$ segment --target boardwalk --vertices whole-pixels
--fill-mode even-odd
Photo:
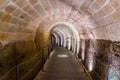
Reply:
[[[52,53],[51,52],[51,56],[49,60],[48,59],[44,67],[44,71],[40,71],[37,76],[36,76],[34,80],[90,80],[88,76],[84,71],[82,67],[79,62],[78,62],[73,54],[69,51],[65,49],[60,47],[56,47]]]

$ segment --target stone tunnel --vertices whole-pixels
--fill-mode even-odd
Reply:
[[[120,0],[0,0],[0,80],[33,80],[46,63],[49,57],[56,46],[62,47],[73,53],[78,61],[82,64],[82,66],[87,74],[94,80],[120,80]],[[54,79],[57,80],[64,80],[62,79]],[[81,80],[86,80],[84,79],[78,79]],[[42,80],[41,78],[37,80]],[[75,78],[71,80],[76,80]],[[76,75],[79,76],[81,75]],[[51,79],[46,79],[49,80]],[[66,80],[68,79],[63,79]]]

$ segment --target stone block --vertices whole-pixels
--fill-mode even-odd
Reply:
[[[32,7],[28,4],[27,3],[25,7],[23,7],[23,10],[27,12],[28,13],[34,12],[33,11]]]
[[[32,16],[35,18],[39,18],[39,16],[40,18],[39,13],[35,12],[32,12],[31,15]]]
[[[8,30],[9,23],[5,22],[0,22],[0,31],[4,32],[2,31],[7,32]]]
[[[34,7],[39,14],[40,12],[41,17],[45,17],[46,15],[45,11],[44,10],[41,5],[37,3],[38,4],[34,5]]]
[[[1,20],[4,14],[5,13],[0,11],[0,20]]]
[[[118,11],[116,11],[116,12],[112,14],[115,21],[116,22],[120,21],[120,10]]]
[[[108,0],[97,0],[97,2],[101,5],[106,4],[104,3]]]
[[[86,10],[90,5],[93,0],[85,0],[81,6],[79,7],[83,10]]]
[[[113,15],[112,13],[111,15],[109,15],[106,17],[105,18],[106,25],[107,23],[108,25],[115,22]]]
[[[73,3],[72,4],[75,9],[79,9],[79,8],[81,5],[83,1],[84,0],[75,0],[71,2]]]
[[[48,0],[44,1],[46,0],[39,0],[46,11],[49,15],[52,14],[52,10]],[[59,6],[61,6],[60,4]]]
[[[72,0],[62,0],[62,1],[67,3],[68,5],[72,5]]]
[[[9,22],[12,16],[9,14],[5,13],[2,19],[2,21],[7,22]]]
[[[30,4],[33,5],[37,3],[39,1],[37,0],[29,0]]]
[[[99,19],[105,16],[106,14],[103,10],[99,10],[101,11],[96,12],[93,16],[95,20]]]
[[[111,4],[115,9],[119,9],[120,7],[120,1],[118,0],[111,0]]]
[[[39,16],[39,14],[34,10],[36,9],[34,9],[28,4],[22,9],[31,15],[33,17],[38,18]]]
[[[12,13],[16,8],[16,7],[12,5],[9,5],[5,7],[5,11],[9,13]]]
[[[28,15],[25,13],[23,13],[20,17],[21,19],[25,19]]]
[[[19,9],[16,9],[12,14],[17,17],[18,17],[23,14],[23,11]]]
[[[21,0],[23,1],[19,0],[15,3],[20,7],[22,8],[27,4],[27,0]]]
[[[102,7],[97,3],[99,2],[94,2],[91,6],[96,10],[98,10]]]
[[[93,14],[97,11],[96,10],[93,6],[89,6],[89,7],[87,11],[92,15],[95,15]]]
[[[110,5],[106,5],[103,9],[108,15],[114,11],[116,10],[109,4]]]
[[[58,12],[58,8],[57,1],[56,0],[52,0],[50,1],[52,8],[53,12],[56,13]]]
[[[17,22],[18,26],[27,26],[27,23],[21,20],[20,20]]]
[[[5,33],[2,33],[1,31],[0,36],[0,40],[4,40],[9,36]]]
[[[19,19],[15,17],[12,17],[10,22],[11,24],[15,24],[16,25]]]

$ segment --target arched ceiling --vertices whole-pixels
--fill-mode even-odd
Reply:
[[[55,32],[60,32],[65,34],[69,37],[74,35],[73,34],[72,30],[68,27],[64,25],[59,25],[55,27],[55,29],[54,27],[52,31]]]
[[[66,41],[67,39],[75,36],[74,34],[73,36],[73,31],[68,27],[64,25],[59,25],[55,26],[52,30],[51,34],[54,35],[58,36],[59,38],[60,36],[60,40],[62,44],[63,46],[64,44],[64,48],[66,45]],[[65,43],[63,43],[63,42],[64,42]]]
[[[7,33],[8,34],[12,35],[15,34],[30,34],[35,32],[38,27],[41,27],[41,29],[45,30],[55,23],[61,21],[67,22],[73,24],[75,28],[79,31],[79,34],[84,36],[84,38],[90,38],[88,37],[92,35],[92,38],[95,39],[101,39],[116,40],[120,40],[119,33],[120,35],[120,28],[119,24],[120,18],[120,4],[119,0],[0,0],[0,37]]]

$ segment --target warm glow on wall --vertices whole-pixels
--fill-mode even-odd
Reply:
[[[82,59],[83,61],[85,56],[83,50],[82,52]]]
[[[93,69],[93,64],[94,66],[93,61],[93,53],[90,53],[89,57],[89,61],[88,64],[89,62],[88,67],[89,71],[92,71]]]
[[[85,56],[85,52],[84,54],[85,48],[85,42],[83,42],[82,45],[82,52],[81,57],[82,55],[82,60],[84,60]]]

